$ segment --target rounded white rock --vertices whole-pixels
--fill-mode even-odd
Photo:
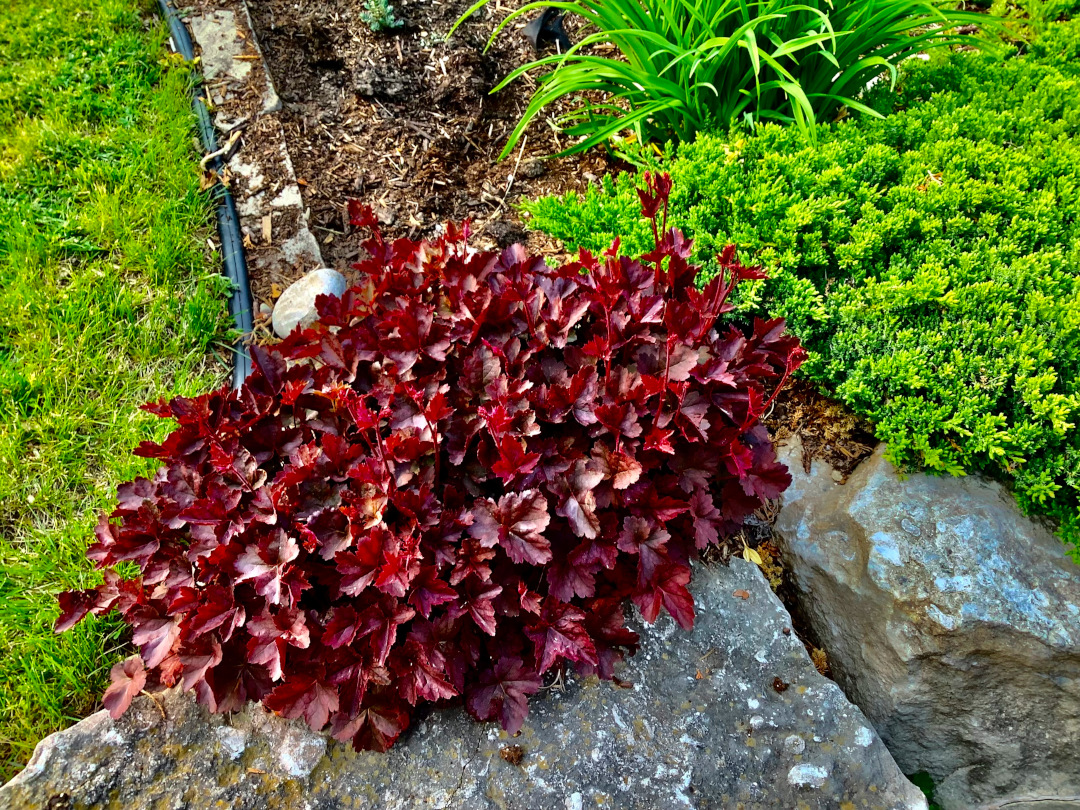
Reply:
[[[298,324],[306,327],[318,319],[314,301],[320,295],[341,296],[347,288],[347,282],[342,274],[330,268],[321,268],[310,272],[289,286],[279,298],[274,307],[272,315],[272,323],[275,334],[284,339]]]

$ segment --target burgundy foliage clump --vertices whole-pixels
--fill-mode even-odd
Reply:
[[[116,666],[105,704],[118,716],[139,692],[180,684],[214,712],[232,711],[253,700],[362,748],[387,749],[407,726],[413,706],[462,696],[470,714],[517,732],[546,673],[565,664],[611,679],[615,661],[639,642],[623,621],[627,597],[651,623],[663,608],[685,629],[694,623],[690,559],[735,529],[766,499],[778,496],[791,480],[757,421],[804,354],[781,320],[755,322],[750,333],[718,322],[738,281],[763,276],[739,263],[731,247],[719,257],[722,273],[699,291],[688,239],[665,225],[668,178],[660,175],[642,195],[643,212],[654,221],[656,248],[636,261],[612,249],[554,270],[516,245],[497,255],[468,248],[466,226],[431,242],[384,241],[369,210],[351,205],[353,224],[373,228],[360,286],[317,303],[321,321],[272,347],[252,349],[258,370],[242,389],[145,406],[179,424],[162,444],[143,443],[136,454],[163,462],[155,477],[122,485],[114,513],[101,517],[89,556],[105,572],[102,586],[60,595],[59,632],[91,613],[118,611],[131,626],[139,654]],[[141,576],[124,581],[112,567],[134,562]]]

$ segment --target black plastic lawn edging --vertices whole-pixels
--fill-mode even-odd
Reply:
[[[252,301],[237,209],[231,192],[220,181],[213,186],[217,204],[217,216],[225,274],[233,285],[228,308],[238,329],[244,337],[250,335],[253,328]],[[189,32],[172,0],[158,0],[168,24],[174,49],[189,62],[194,61],[194,48]],[[218,147],[213,125],[205,103],[199,92],[202,86],[200,81],[193,90],[193,106],[205,154],[215,153]],[[233,388],[239,388],[252,371],[252,362],[242,337],[234,345]],[[217,171],[223,168],[222,157],[215,157],[208,165]]]

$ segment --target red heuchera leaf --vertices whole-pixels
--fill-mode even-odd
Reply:
[[[536,466],[540,458],[539,453],[526,453],[521,442],[505,434],[499,444],[500,457],[492,467],[492,471],[505,483],[509,483],[518,475],[524,476],[531,472]]]
[[[177,657],[183,671],[183,687],[188,690],[193,689],[196,683],[203,682],[208,669],[216,666],[221,663],[223,655],[221,646],[215,638],[208,644],[201,646],[192,645],[182,654]]]
[[[247,628],[252,637],[248,643],[248,651],[249,661],[266,666],[273,680],[281,680],[283,673],[282,662],[287,646],[305,649],[309,646],[310,636],[303,614],[296,610],[286,608],[273,613],[266,612],[248,621]]]
[[[528,713],[527,696],[538,692],[543,682],[536,673],[528,670],[520,659],[505,657],[499,659],[495,667],[480,676],[479,684],[467,692],[466,705],[470,713],[478,720],[489,720],[498,717],[504,729],[512,736],[520,730]]]
[[[586,615],[577,608],[549,597],[545,602],[539,620],[525,628],[525,634],[533,641],[538,672],[543,673],[560,658],[593,664],[597,663],[595,645],[582,624]]]
[[[293,590],[301,590],[305,584],[302,574],[289,564],[299,556],[299,547],[294,539],[279,529],[259,543],[247,546],[240,555],[236,563],[237,583],[252,580],[259,595],[265,597],[270,604],[293,605],[296,595]]]
[[[436,566],[432,565],[421,568],[419,575],[413,582],[409,602],[425,619],[430,617],[433,609],[443,604],[455,601],[458,595],[457,591],[440,577],[439,570]]]
[[[611,679],[614,675],[614,666],[621,658],[624,650],[628,650],[632,653],[637,650],[639,638],[636,633],[626,628],[622,600],[617,597],[605,597],[586,601],[584,606],[586,631],[593,640],[596,648],[597,658],[596,662],[582,661],[577,662],[577,670],[583,674],[596,674],[605,679]]]
[[[671,537],[667,531],[648,518],[629,516],[624,519],[622,530],[619,534],[617,544],[620,551],[638,555],[639,582],[644,583],[652,581],[656,570],[664,564],[668,559],[666,546]]]
[[[585,563],[566,554],[554,558],[547,568],[546,577],[549,593],[559,600],[568,602],[577,597],[592,597],[596,592],[596,575],[601,567],[599,563]]]
[[[339,695],[337,689],[321,680],[315,675],[298,674],[291,676],[273,690],[264,700],[266,706],[288,718],[297,718],[303,716],[313,730],[321,730],[327,723],[331,714],[338,709]]]
[[[436,645],[426,645],[411,636],[402,647],[397,649],[391,660],[391,669],[398,677],[398,687],[400,695],[411,705],[415,705],[422,700],[432,702],[452,698],[458,693],[445,677],[445,660]]]
[[[557,514],[567,519],[575,534],[581,537],[592,539],[596,537],[599,530],[599,519],[596,513],[596,500],[595,489],[605,477],[603,473],[590,467],[588,461],[578,458],[573,469],[566,477],[557,479],[552,485],[558,499]]]
[[[147,676],[142,659],[136,654],[113,666],[110,674],[112,682],[104,694],[103,702],[113,720],[119,718],[129,707],[134,697],[142,691],[147,681]]]
[[[395,699],[388,697],[385,693],[373,692],[371,697],[364,703],[364,707],[356,716],[351,718],[340,714],[335,717],[333,727],[334,737],[342,741],[351,739],[356,750],[373,750],[383,752],[389,749],[409,724],[408,706]]]
[[[180,633],[179,621],[170,618],[152,618],[143,620],[134,629],[132,642],[140,648],[142,660],[145,666],[152,669],[158,666],[172,653],[174,644]]]
[[[342,596],[356,596],[375,581],[377,573],[383,562],[383,543],[382,534],[376,529],[356,541],[356,551],[340,551],[335,557],[337,571],[340,576],[339,590]]]
[[[528,490],[520,494],[511,493],[503,496],[497,504],[490,500],[479,501],[474,511],[474,521],[468,533],[486,547],[501,545],[513,562],[543,565],[552,559],[551,545],[541,534],[551,520],[547,502],[542,493],[537,490]]]
[[[360,625],[356,635],[361,638],[370,636],[369,643],[376,662],[381,666],[389,655],[398,634],[398,628],[414,617],[416,611],[389,597],[383,597],[359,616]]]
[[[711,495],[706,488],[696,488],[689,502],[690,512],[693,519],[693,526],[696,548],[703,549],[719,540],[719,529],[722,525],[721,512],[716,508]]]
[[[58,599],[60,607],[60,614],[54,625],[54,631],[58,633],[68,630],[84,618],[98,602],[99,596],[97,588],[59,593]]]
[[[693,628],[694,610],[693,599],[686,587],[690,579],[691,572],[689,567],[670,563],[658,571],[651,582],[633,596],[633,600],[641,610],[643,618],[650,623],[656,620],[662,605],[683,628],[688,630]]]
[[[116,667],[105,701],[115,716],[140,689],[180,683],[213,712],[231,711],[254,699],[363,748],[386,750],[408,725],[414,708],[463,696],[471,714],[519,730],[543,672],[566,664],[611,679],[617,661],[639,641],[624,624],[623,607],[631,599],[649,622],[666,609],[683,628],[693,625],[689,562],[700,549],[719,541],[791,482],[758,420],[805,355],[780,321],[756,321],[748,331],[724,320],[734,286],[761,273],[740,263],[732,247],[719,256],[720,276],[698,290],[690,242],[664,223],[670,180],[648,174],[641,202],[655,232],[655,249],[636,260],[612,249],[553,270],[518,245],[496,254],[469,249],[467,227],[453,227],[432,243],[369,237],[356,288],[315,302],[321,320],[274,346],[252,346],[254,373],[242,388],[147,405],[148,412],[175,420],[176,428],[161,444],[145,442],[135,451],[162,464],[156,475],[120,486],[114,512],[101,516],[88,555],[105,574],[101,586],[60,595],[59,633],[89,615],[118,611],[142,653]],[[370,208],[349,203],[353,226],[378,228]],[[137,577],[122,581],[113,567],[136,566]]]

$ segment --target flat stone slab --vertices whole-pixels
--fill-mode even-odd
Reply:
[[[578,678],[532,701],[530,715],[520,735],[511,739],[495,724],[476,724],[458,706],[439,710],[417,723],[388,754],[360,753],[254,706],[232,717],[210,716],[187,696],[173,691],[163,696],[164,715],[150,698],[141,696],[117,723],[102,712],[41,742],[27,768],[0,791],[0,808],[54,807],[57,796],[68,795],[71,807],[176,808],[324,808],[508,810],[672,810],[679,808],[926,810],[922,793],[905,779],[871,726],[834,684],[818,674],[790,627],[788,615],[755,566],[735,559],[729,568],[696,569],[693,587],[699,619],[692,634],[683,632],[666,616],[642,632],[642,650],[622,667],[620,684]]]
[[[261,98],[261,108],[263,112],[273,112],[281,109],[281,101],[265,69],[262,53],[257,41],[251,33],[252,27],[246,5],[240,4],[237,10],[222,8],[191,16],[188,23],[193,37],[200,47],[200,63],[204,81],[212,86],[222,83],[233,83],[238,86],[246,84],[252,75],[254,62],[263,68],[262,73],[256,77]],[[240,27],[237,16],[238,12],[242,17],[244,25]]]

